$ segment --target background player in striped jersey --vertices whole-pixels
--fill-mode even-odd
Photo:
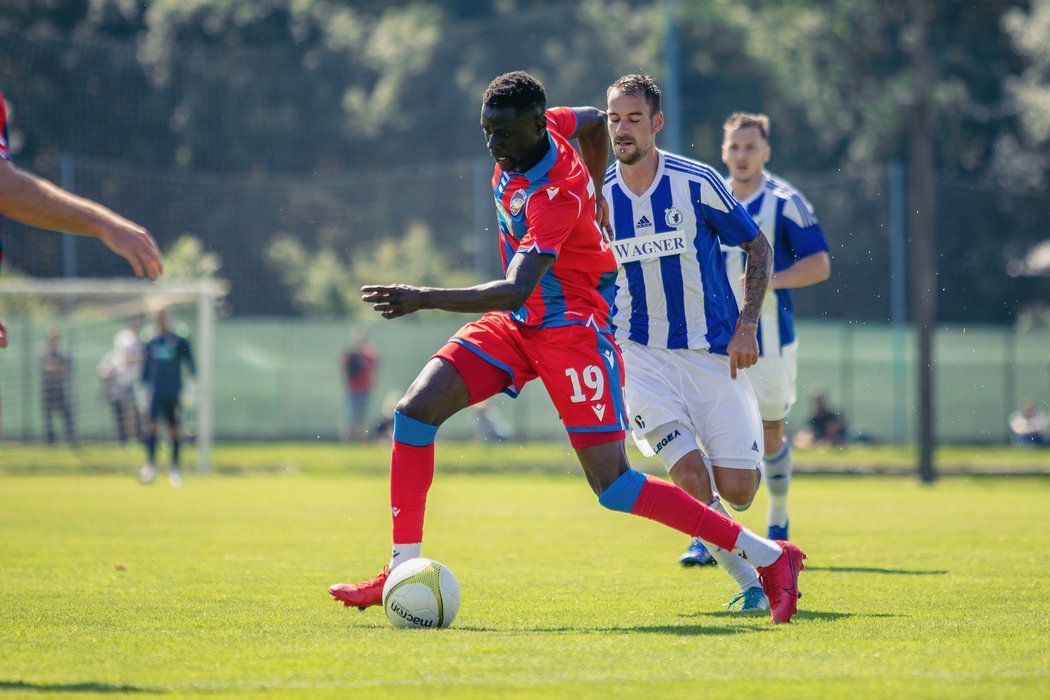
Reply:
[[[138,277],[146,276],[154,280],[163,270],[159,248],[146,229],[118,215],[102,205],[70,193],[49,182],[16,168],[12,162],[8,137],[6,104],[0,92],[0,218],[7,216],[30,226],[96,237],[114,252],[129,261]],[[0,320],[0,348],[5,348],[8,342],[5,326]],[[0,242],[0,263],[3,258],[2,240]]]
[[[787,502],[792,470],[790,443],[785,437],[785,418],[796,400],[797,358],[798,341],[794,329],[791,289],[809,286],[826,280],[830,273],[829,245],[809,203],[793,186],[763,169],[771,155],[769,118],[762,114],[734,113],[725,121],[722,159],[729,171],[727,181],[736,197],[750,213],[771,243],[773,250],[773,272],[759,321],[759,360],[748,372],[757,397],[764,430],[764,469],[769,493],[768,536],[773,539],[788,539],[789,516]],[[745,256],[738,251],[725,249],[730,279],[739,295]]]
[[[607,171],[603,192],[610,206],[614,248],[619,266],[614,307],[614,327],[626,365],[626,398],[634,439],[644,454],[657,455],[677,485],[728,517],[722,501],[741,511],[749,506],[759,488],[762,432],[753,391],[744,370],[758,358],[757,322],[771,270],[771,248],[745,209],[731,196],[720,175],[710,166],[656,149],[655,136],[663,127],[660,89],[648,75],[627,75],[608,88],[608,128],[617,163]],[[740,586],[740,593],[729,605],[747,611],[769,608],[755,567],[716,544],[710,549]],[[727,276],[720,244],[735,246],[749,253],[740,313]]]
[[[527,73],[515,72],[496,77],[483,96],[481,123],[489,151],[496,163],[492,181],[505,278],[464,289],[422,288],[405,285],[364,286],[362,298],[387,319],[426,309],[488,313],[464,327],[431,358],[396,407],[391,468],[392,554],[389,567],[368,582],[331,585],[329,593],[347,606],[364,608],[382,603],[382,588],[390,570],[421,553],[426,497],[434,475],[434,439],[439,426],[452,415],[499,392],[515,396],[528,381],[539,377],[557,408],[587,478],[601,506],[646,517],[692,535],[702,535],[729,549],[738,549],[763,569],[773,622],[788,622],[797,608],[797,579],[805,554],[789,542],[782,545],[760,538],[671,484],[629,468],[623,444],[626,417],[623,406],[621,357],[609,329],[609,300],[617,264],[596,223],[595,179],[602,177],[608,157],[604,113],[593,108],[547,110],[543,86]],[[568,144],[567,138],[577,138],[584,159]]]

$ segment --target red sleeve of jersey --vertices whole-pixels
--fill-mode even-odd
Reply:
[[[526,205],[527,232],[518,247],[519,251],[535,250],[558,257],[562,246],[572,232],[581,213],[582,203],[577,196],[558,184],[552,184],[541,188],[532,194]]]
[[[2,93],[0,93],[0,159],[10,160],[9,145],[7,139],[7,119],[6,108]]]
[[[567,139],[572,138],[577,128],[577,121],[575,113],[570,107],[555,107],[546,111],[546,115],[549,128]]]

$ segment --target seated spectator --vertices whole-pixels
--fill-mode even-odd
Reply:
[[[1041,447],[1046,445],[1048,440],[1047,429],[1050,422],[1046,413],[1036,409],[1034,402],[1030,401],[1025,401],[1021,408],[1010,416],[1009,421],[1013,444],[1024,447]]]
[[[795,445],[801,448],[820,446],[837,446],[845,443],[847,434],[845,420],[841,414],[831,409],[824,394],[818,393],[813,395],[811,402],[811,414],[806,424],[795,437]]]

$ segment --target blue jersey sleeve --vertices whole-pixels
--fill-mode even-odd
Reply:
[[[699,205],[700,212],[717,236],[721,244],[732,247],[737,247],[756,238],[761,231],[747,210],[733,196],[719,177],[711,171],[710,175],[704,175],[699,183]]]
[[[822,229],[813,213],[802,198],[797,194],[784,201],[781,210],[780,220],[782,237],[787,243],[793,260],[797,260],[819,252],[827,252],[829,247]]]

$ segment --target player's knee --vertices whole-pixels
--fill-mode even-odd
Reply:
[[[748,470],[721,468],[716,468],[718,490],[721,500],[735,510],[741,512],[747,510],[751,505],[758,491],[761,477],[761,473],[758,469]]]
[[[706,503],[714,497],[705,468],[698,469],[688,467],[672,469],[670,473],[673,483],[694,497]]]
[[[725,503],[729,505],[729,507],[738,512],[742,512],[748,510],[753,502],[753,498],[746,500],[724,494],[720,492],[720,499]]]

